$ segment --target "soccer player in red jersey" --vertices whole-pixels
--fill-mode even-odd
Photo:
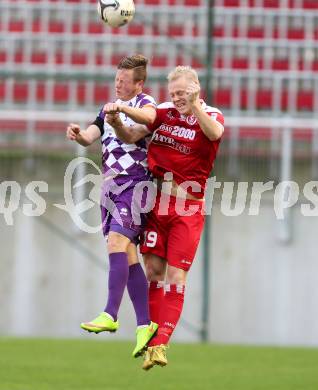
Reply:
[[[143,368],[147,370],[156,365],[165,366],[167,363],[166,348],[182,312],[187,274],[192,264],[198,246],[204,223],[204,197],[205,185],[213,165],[224,129],[224,119],[222,113],[216,108],[209,106],[199,98],[200,84],[196,71],[186,66],[178,66],[168,75],[168,90],[172,101],[161,104],[156,108],[156,120],[147,126],[142,125],[124,126],[115,112],[121,108],[110,106],[106,108],[107,118],[114,128],[118,137],[129,143],[135,142],[152,132],[153,136],[148,148],[148,160],[149,168],[156,180],[158,191],[155,205],[148,218],[140,251],[144,254],[147,277],[149,282],[149,302],[151,319],[159,324],[158,332],[148,345],[144,358]]]

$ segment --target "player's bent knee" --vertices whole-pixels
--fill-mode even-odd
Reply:
[[[164,279],[165,275],[165,269],[161,267],[157,267],[152,264],[147,264],[146,262],[145,266],[146,274],[148,281],[159,281]]]
[[[108,237],[107,248],[109,253],[123,252],[127,252],[129,243],[130,243],[130,239],[127,237],[119,233],[115,232],[110,232]]]
[[[168,266],[167,274],[167,278],[166,279],[167,283],[172,284],[181,285],[185,285],[186,281],[187,274],[188,272],[182,269],[177,268],[172,266]]]

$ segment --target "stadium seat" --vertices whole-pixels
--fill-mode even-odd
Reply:
[[[0,63],[5,63],[7,60],[7,52],[4,50],[0,50]]]
[[[90,34],[102,34],[105,30],[105,29],[102,23],[98,22],[90,22],[88,26],[88,31],[86,31]],[[79,32],[79,31],[80,30],[76,31]]]
[[[301,90],[298,92],[297,99],[297,109],[300,111],[313,111],[314,107],[314,93],[311,89],[310,91],[306,90]]]
[[[108,86],[104,84],[97,83],[95,84],[94,85],[94,104],[97,105],[102,105],[109,101],[110,97],[109,91],[109,87]]]
[[[48,32],[51,33],[64,33],[65,29],[64,23],[61,21],[50,21],[48,27]]]
[[[87,53],[85,52],[73,52],[71,56],[71,64],[74,65],[86,65],[88,62]]]
[[[46,94],[46,87],[45,82],[41,81],[40,81],[36,83],[36,99],[37,103],[42,104],[45,102]]]
[[[279,8],[280,6],[280,1],[278,0],[263,0],[263,6],[266,8]]]
[[[305,38],[305,32],[303,28],[289,28],[287,33],[287,37],[288,39],[297,40],[304,40]]]
[[[31,63],[36,64],[43,64],[47,63],[47,53],[43,51],[35,51],[37,52],[32,52],[31,57]]]
[[[9,32],[23,32],[25,27],[25,24],[23,20],[10,20],[9,23],[9,29],[8,27]]]
[[[317,0],[303,0],[303,8],[306,9],[318,9],[318,4]]]
[[[26,131],[27,127],[27,121],[21,120],[17,120],[13,119],[15,120],[0,120],[0,127],[2,132],[17,133],[23,133]]]
[[[84,82],[80,82],[78,83],[77,84],[76,91],[76,95],[77,103],[81,105],[84,105],[86,100],[86,92],[87,88],[86,87],[86,83]]]
[[[143,24],[139,24],[133,23],[128,25],[128,35],[143,35],[144,33],[144,26]]]
[[[270,89],[258,89],[256,93],[256,106],[257,110],[271,110],[273,107],[273,91]]]
[[[168,59],[166,55],[157,55],[152,57],[150,62],[151,66],[156,67],[167,67],[168,63]]]
[[[24,58],[25,58],[23,50],[17,50],[14,54],[14,62],[17,63],[22,63],[24,62]]]
[[[28,97],[29,90],[28,89],[28,83],[25,81],[16,81],[13,86],[13,98],[14,102],[19,103],[23,103],[27,101]]]
[[[5,82],[1,81],[0,82],[0,101],[3,101],[5,98]]]
[[[179,25],[173,24],[168,26],[167,35],[170,37],[174,37],[183,36],[184,34],[184,25]]]
[[[69,98],[69,84],[66,82],[56,82],[53,87],[53,99],[55,104],[66,104]]]
[[[219,89],[215,91],[214,92],[214,96],[213,101],[214,101],[216,106],[219,107],[223,107],[221,108],[227,109],[231,107],[232,101],[231,89],[229,88],[225,89]]]

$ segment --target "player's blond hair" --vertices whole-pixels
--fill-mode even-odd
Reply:
[[[167,78],[169,83],[170,82],[173,81],[179,78],[179,77],[183,77],[183,76],[198,84],[199,84],[199,80],[197,72],[191,67],[189,66],[177,66],[169,73]]]

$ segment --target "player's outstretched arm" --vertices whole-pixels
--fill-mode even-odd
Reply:
[[[76,141],[78,143],[83,146],[89,146],[99,138],[101,134],[99,128],[95,125],[90,125],[85,131],[81,130],[79,125],[77,124],[72,123],[67,127],[66,136],[67,138],[72,141]]]
[[[108,103],[104,106],[103,111],[107,114],[122,112],[129,117],[135,122],[140,124],[149,125],[153,123],[156,117],[156,108],[150,104],[140,108],[131,107],[114,103]]]
[[[150,133],[146,126],[141,124],[137,124],[133,126],[125,126],[122,122],[120,118],[118,113],[113,113],[111,114],[106,114],[105,118],[108,124],[112,126],[118,138],[125,143],[130,144],[135,143],[146,136]]]

